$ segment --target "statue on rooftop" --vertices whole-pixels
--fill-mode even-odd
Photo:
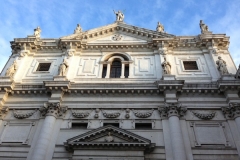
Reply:
[[[164,32],[164,27],[159,21],[156,28],[156,31],[160,32]]]
[[[120,10],[116,12],[113,10],[116,15],[116,21],[121,21],[122,22],[124,18],[124,15]]]
[[[36,36],[36,38],[40,38],[40,35],[41,31],[40,27],[36,27],[38,28],[34,29],[34,36]]]
[[[208,32],[208,26],[205,24],[204,24],[202,20],[200,20],[200,24],[198,25],[200,25],[201,33]]]
[[[8,68],[5,74],[5,76],[7,76],[11,78],[13,77],[17,69],[17,64],[16,60],[15,60],[12,65]]]
[[[74,29],[74,34],[79,33],[83,32],[82,31],[82,29],[80,25],[81,24],[77,24],[77,26],[75,30]]]
[[[62,76],[66,76],[66,72],[69,65],[67,63],[65,59],[64,59],[62,63],[60,64],[59,68],[58,72],[59,70],[59,74],[57,75]]]
[[[170,63],[166,60],[166,57],[164,57],[164,60],[162,64],[163,72],[163,74],[171,74],[171,67]]]
[[[220,57],[222,56],[219,56],[217,62],[216,60],[217,68],[222,76],[224,74],[229,74],[226,66],[226,62]]]

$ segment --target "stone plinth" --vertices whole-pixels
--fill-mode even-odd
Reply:
[[[54,76],[54,81],[66,81],[67,80],[66,76]]]
[[[165,74],[162,76],[162,80],[176,80],[175,77],[175,75],[169,75]]]
[[[235,75],[231,74],[225,74],[221,76],[221,80],[236,80],[235,77]]]

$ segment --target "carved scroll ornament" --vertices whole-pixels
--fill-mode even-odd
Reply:
[[[77,110],[72,110],[72,115],[77,118],[84,118],[88,117],[91,111],[81,112],[75,111]]]
[[[134,115],[139,118],[147,118],[151,116],[154,110],[153,108],[152,110],[144,112],[145,111],[139,111],[133,110]]]
[[[209,120],[215,117],[216,112],[206,113],[207,114],[201,113],[197,113],[199,112],[192,111],[193,114],[200,119],[207,120]]]
[[[14,109],[13,114],[13,116],[18,119],[22,119],[31,117],[37,110],[31,111],[15,111]]]

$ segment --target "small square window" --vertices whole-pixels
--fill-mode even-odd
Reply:
[[[198,70],[197,62],[195,61],[183,61],[184,69],[187,70]]]
[[[72,128],[75,129],[87,129],[88,123],[72,123]]]
[[[135,123],[135,129],[147,129],[148,130],[152,129],[152,123]]]
[[[49,69],[51,65],[51,63],[39,63],[38,67],[36,71],[49,71]]]

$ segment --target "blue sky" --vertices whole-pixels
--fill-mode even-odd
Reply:
[[[226,33],[230,38],[230,46],[229,50],[237,66],[240,64],[240,9],[240,0],[124,0],[73,0],[69,1],[63,0],[1,0],[0,13],[0,72],[11,54],[10,42],[15,38],[22,38],[33,34],[33,29],[40,25],[42,31],[41,36],[43,38],[58,38],[67,35],[72,34],[78,22],[82,26],[83,30],[87,30],[113,23],[115,20],[115,16],[113,13],[113,9],[118,10],[123,10],[125,15],[124,21],[129,24],[149,29],[155,30],[158,20],[164,25],[166,33],[177,35],[197,35],[200,33],[199,24],[199,20],[202,19],[208,26],[210,31],[214,33]]]

